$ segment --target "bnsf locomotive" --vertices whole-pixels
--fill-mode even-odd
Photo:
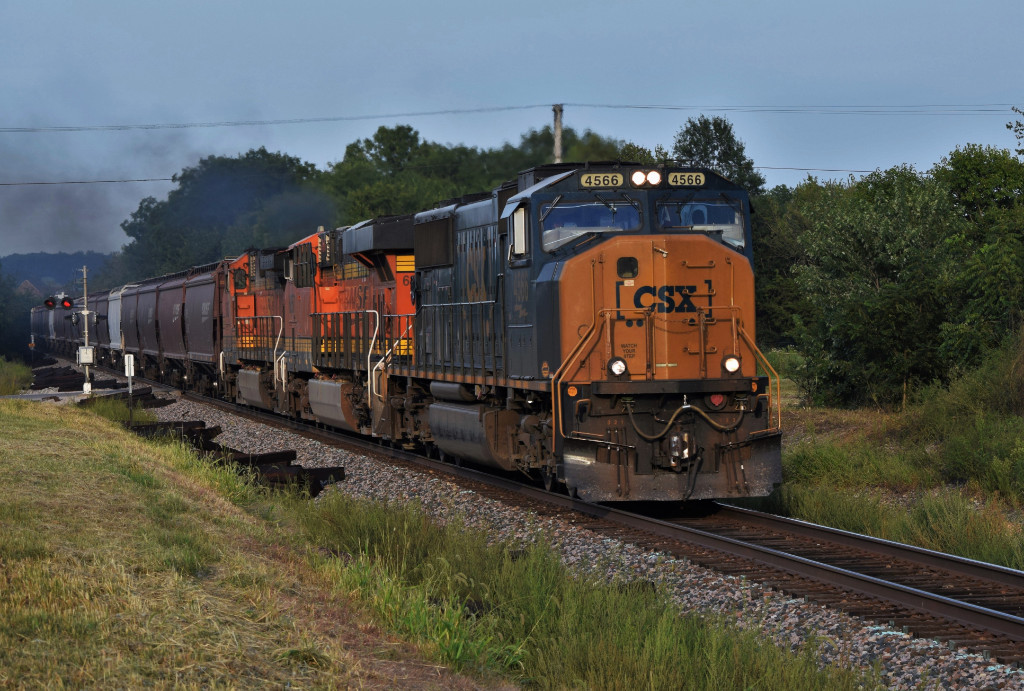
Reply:
[[[705,499],[765,495],[781,480],[778,380],[754,343],[754,295],[749,198],[741,188],[706,169],[592,163],[547,165],[532,169],[489,193],[452,200],[417,214],[375,219],[310,235],[287,248],[254,250],[235,258],[89,296],[90,340],[100,360],[115,365],[130,352],[146,376],[189,389],[374,437],[444,458],[525,473],[591,501]],[[36,307],[31,320],[35,339],[60,353],[82,346],[81,302],[71,315]]]

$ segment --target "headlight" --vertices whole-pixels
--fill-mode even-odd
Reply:
[[[624,375],[627,370],[627,365],[624,359],[617,357],[608,362],[608,370],[611,375],[618,377]]]
[[[728,373],[733,374],[739,371],[741,364],[740,360],[737,356],[729,355],[724,358],[723,363],[723,367]]]
[[[656,170],[650,171],[636,170],[631,174],[630,178],[633,185],[638,187],[646,185],[656,186],[660,184],[662,180],[661,172]]]

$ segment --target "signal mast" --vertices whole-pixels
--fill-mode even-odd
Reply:
[[[78,361],[84,368],[85,381],[83,387],[83,394],[91,394],[91,383],[89,377],[89,365],[94,364],[94,348],[89,345],[89,316],[91,312],[88,308],[87,277],[87,267],[83,265],[82,269],[83,279],[83,309],[81,313],[84,323],[83,329],[84,345],[79,347],[78,352]]]

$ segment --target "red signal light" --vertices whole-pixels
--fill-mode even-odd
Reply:
[[[67,310],[72,309],[73,305],[72,299],[68,297],[64,297],[61,301],[61,306]]]
[[[55,309],[56,305],[56,299],[53,297],[47,297],[44,301],[44,306],[49,310]]]

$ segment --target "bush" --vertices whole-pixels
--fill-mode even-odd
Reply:
[[[9,361],[0,355],[0,395],[13,395],[24,389],[28,388],[32,381],[32,371],[27,365],[17,362]]]

